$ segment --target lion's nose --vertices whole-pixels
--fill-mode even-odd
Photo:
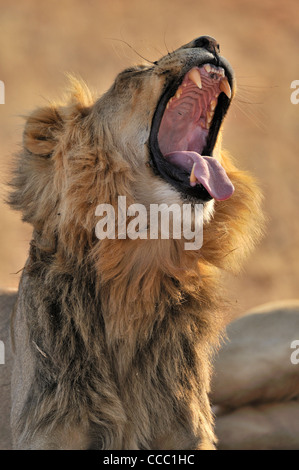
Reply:
[[[220,52],[220,47],[216,40],[212,37],[208,36],[200,36],[200,37],[194,40],[194,44],[193,47],[197,47],[204,48],[209,52],[210,52],[215,55],[219,54]]]

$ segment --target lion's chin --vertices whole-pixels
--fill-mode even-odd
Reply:
[[[199,203],[200,201],[185,196],[172,185],[168,183],[161,178],[151,178],[151,169],[147,168],[145,172],[140,173],[134,184],[135,203],[144,205],[149,212],[150,210],[150,206],[154,204],[158,205],[165,204],[169,207],[173,205],[173,204],[181,206],[187,203]],[[215,199],[210,199],[203,204],[203,222],[208,223],[211,219],[214,213]]]

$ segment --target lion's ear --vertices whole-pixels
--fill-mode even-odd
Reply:
[[[27,119],[23,136],[23,143],[26,150],[35,155],[38,155],[44,157],[50,157],[58,140],[58,135],[61,130],[63,125],[63,121],[56,107],[52,106],[40,108],[33,112]]]

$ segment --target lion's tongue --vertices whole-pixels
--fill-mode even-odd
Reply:
[[[165,155],[165,158],[174,165],[185,169],[191,173],[193,167],[193,178],[191,178],[190,185],[194,186],[198,183],[202,184],[212,197],[217,200],[224,200],[229,198],[234,192],[234,187],[221,164],[213,157],[206,156],[202,156],[198,153],[193,151],[175,151]]]

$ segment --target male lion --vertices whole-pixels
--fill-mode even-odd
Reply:
[[[225,325],[224,303],[219,289],[219,274],[222,269],[236,270],[260,234],[260,193],[252,177],[236,169],[229,157],[221,153],[220,129],[235,90],[233,70],[219,52],[219,46],[213,38],[203,35],[149,66],[132,67],[119,74],[111,88],[99,99],[94,102],[86,86],[75,82],[71,100],[66,105],[53,105],[36,110],[26,121],[23,145],[12,185],[14,189],[10,196],[11,207],[22,212],[23,220],[34,225],[28,260],[23,271],[13,322],[13,337],[15,352],[12,383],[12,432],[15,449],[213,449],[215,441],[213,419],[208,398],[211,368],[211,356]],[[118,237],[99,240],[94,233],[97,222],[96,209],[100,204],[111,204],[117,214],[118,196],[125,196],[127,204],[137,203],[149,208],[151,204],[204,204],[203,246],[198,250],[185,250],[185,238],[162,239]]]

